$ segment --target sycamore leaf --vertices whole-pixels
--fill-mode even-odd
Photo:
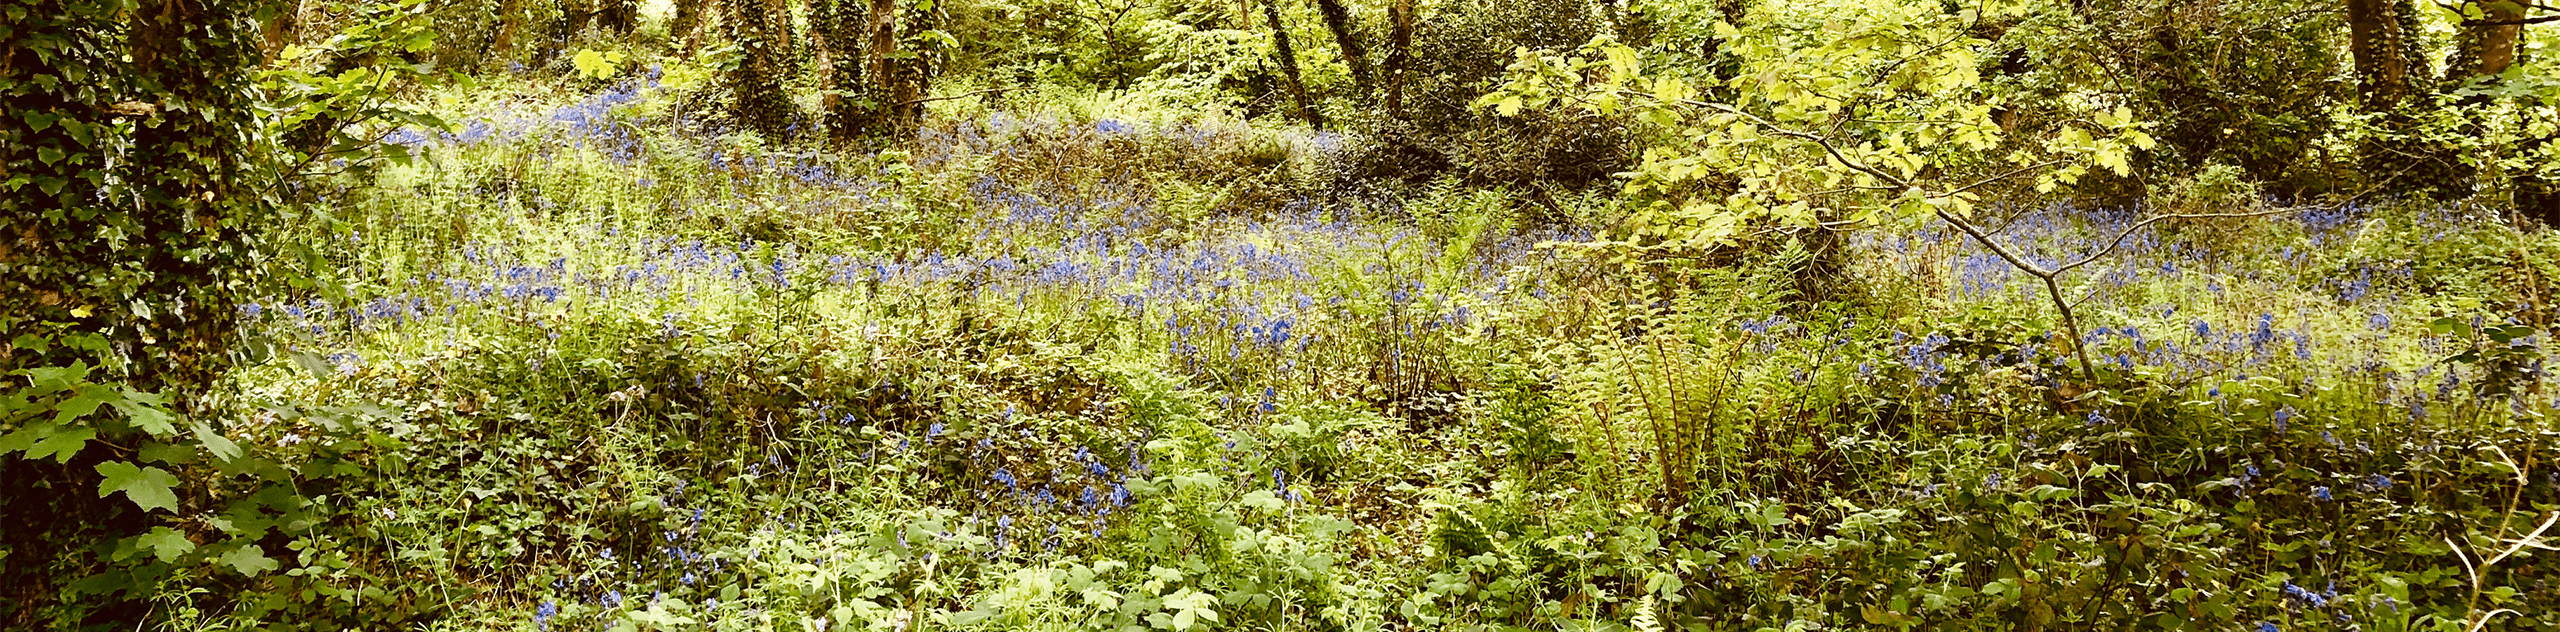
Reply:
[[[263,550],[255,544],[248,544],[223,555],[219,559],[223,563],[244,575],[254,576],[262,572],[275,570],[279,567],[279,563],[263,554]]]
[[[100,462],[94,469],[105,478],[99,485],[99,496],[103,498],[121,491],[146,512],[156,507],[175,512],[177,499],[171,488],[177,482],[174,474],[157,467],[141,467],[122,461]]]
[[[101,406],[121,398],[122,393],[120,389],[102,384],[89,384],[80,388],[74,396],[55,405],[58,413],[54,421],[58,424],[66,424],[92,413]]]
[[[33,431],[32,436],[35,440],[25,451],[28,459],[33,460],[51,457],[60,463],[66,463],[82,449],[88,441],[96,436],[96,429],[84,426],[64,427],[58,424],[47,422],[34,425],[20,432]],[[18,435],[14,434],[9,439],[0,439],[0,444],[14,444]]]
[[[223,461],[230,461],[242,455],[242,449],[234,442],[216,432],[208,424],[196,423],[193,429],[194,435],[202,446]]]
[[[156,394],[127,391],[121,397],[107,402],[125,415],[132,424],[155,436],[169,436],[176,432],[174,425],[175,417],[162,407],[162,398]]]
[[[156,558],[163,562],[171,562],[179,556],[194,550],[197,545],[186,537],[184,533],[170,527],[163,526],[154,528],[150,533],[138,537],[138,544],[151,550]]]

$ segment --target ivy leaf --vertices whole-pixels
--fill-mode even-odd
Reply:
[[[103,498],[117,492],[122,492],[146,512],[157,506],[175,513],[177,500],[172,488],[176,481],[174,474],[157,467],[140,467],[123,461],[110,461],[98,464],[94,469],[106,479],[99,485],[99,496]]]
[[[244,575],[254,576],[263,572],[275,570],[279,567],[279,563],[263,554],[263,549],[254,544],[248,544],[222,555],[218,560]]]

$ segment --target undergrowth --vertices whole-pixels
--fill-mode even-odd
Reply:
[[[277,269],[315,283],[251,307],[251,337],[270,357],[231,376],[226,433],[285,462],[339,467],[276,570],[206,570],[168,585],[160,618],[169,628],[425,626],[430,629],[2160,629],[2411,630],[2560,628],[2539,529],[2560,505],[2547,360],[2560,241],[2473,218],[2469,209],[2392,201],[2263,220],[2149,230],[2071,286],[2089,337],[2070,341],[2020,274],[1942,225],[1855,234],[1844,268],[1866,291],[1853,298],[1796,296],[1810,254],[1778,235],[1740,261],[1647,261],[1576,246],[1601,229],[1548,196],[1431,182],[1346,190],[1330,174],[1351,138],[1163,108],[1033,99],[949,102],[918,135],[875,150],[836,153],[698,122],[655,71],[581,96],[519,83],[506,99],[446,100],[460,131],[407,138],[426,158],[329,194],[327,219],[296,228],[314,256]],[[2006,207],[1999,238],[2045,260],[2076,258],[2135,214],[2057,203]],[[200,462],[182,476],[248,481]],[[2102,361],[2092,376],[2067,359],[2079,348]]]

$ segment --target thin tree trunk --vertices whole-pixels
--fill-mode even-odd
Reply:
[[[1335,40],[1342,56],[1352,75],[1356,90],[1365,98],[1374,94],[1374,81],[1368,61],[1368,55],[1355,30],[1356,23],[1341,0],[1315,0],[1326,26]]]
[[[1301,119],[1318,128],[1324,127],[1320,116],[1311,105],[1302,82],[1293,48],[1285,25],[1278,10],[1277,0],[1267,0],[1263,5],[1263,12],[1273,32],[1276,58]]]
[[[1385,104],[1389,117],[1401,119],[1403,114],[1402,101],[1403,91],[1407,81],[1407,68],[1410,63],[1411,40],[1415,19],[1415,0],[1395,0],[1390,7],[1390,26],[1389,51],[1384,62]]]
[[[867,42],[865,57],[865,75],[879,94],[887,94],[890,82],[890,61],[896,47],[895,25],[897,9],[896,0],[870,0],[866,15],[863,37]]]
[[[506,0],[500,4],[500,22],[491,44],[491,57],[500,60],[512,59],[516,38],[523,27],[523,17],[525,10],[521,0]]]

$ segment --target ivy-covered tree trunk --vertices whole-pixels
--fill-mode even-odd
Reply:
[[[2451,150],[2419,136],[2418,122],[2411,110],[2430,91],[2432,72],[2423,57],[2416,9],[2409,0],[2347,0],[2351,52],[2356,67],[2365,112],[2381,115],[2380,137],[2368,140],[2360,150],[2364,177],[2400,190],[2430,190],[2442,198],[2469,194],[2469,169],[2456,161]]]
[[[497,28],[492,38],[490,53],[483,63],[504,63],[512,61],[517,38],[524,27],[525,8],[522,0],[502,0],[499,4],[499,18]]]
[[[679,54],[689,59],[699,47],[698,34],[700,30],[700,24],[707,14],[707,6],[712,0],[676,0],[675,11],[670,27],[670,40],[679,44]]]
[[[255,129],[258,123],[249,72],[263,59],[264,30],[252,17],[275,12],[263,3],[204,0],[152,0],[139,6],[94,0],[35,0],[12,4],[0,33],[0,98],[10,105],[0,120],[0,298],[0,373],[81,364],[104,367],[89,377],[171,394],[181,408],[196,407],[227,364],[257,261],[258,230],[272,221]],[[100,463],[112,451],[95,448],[57,462],[0,456],[0,591],[0,630],[140,621],[151,579],[136,574],[168,571],[168,566],[112,565],[96,545],[149,527],[133,504],[95,494]],[[0,395],[28,387],[14,374]]]
[[[775,0],[724,0],[726,15],[723,23],[743,54],[728,78],[734,96],[730,111],[739,122],[765,136],[779,139],[787,134],[793,116],[792,107],[783,86],[790,73],[791,47],[790,16],[782,2]]]
[[[821,90],[820,113],[830,141],[841,144],[853,140],[864,126],[867,108],[859,107],[865,101],[862,88],[863,53],[862,37],[865,12],[858,10],[857,0],[813,0],[810,9],[810,37],[818,84]]]

